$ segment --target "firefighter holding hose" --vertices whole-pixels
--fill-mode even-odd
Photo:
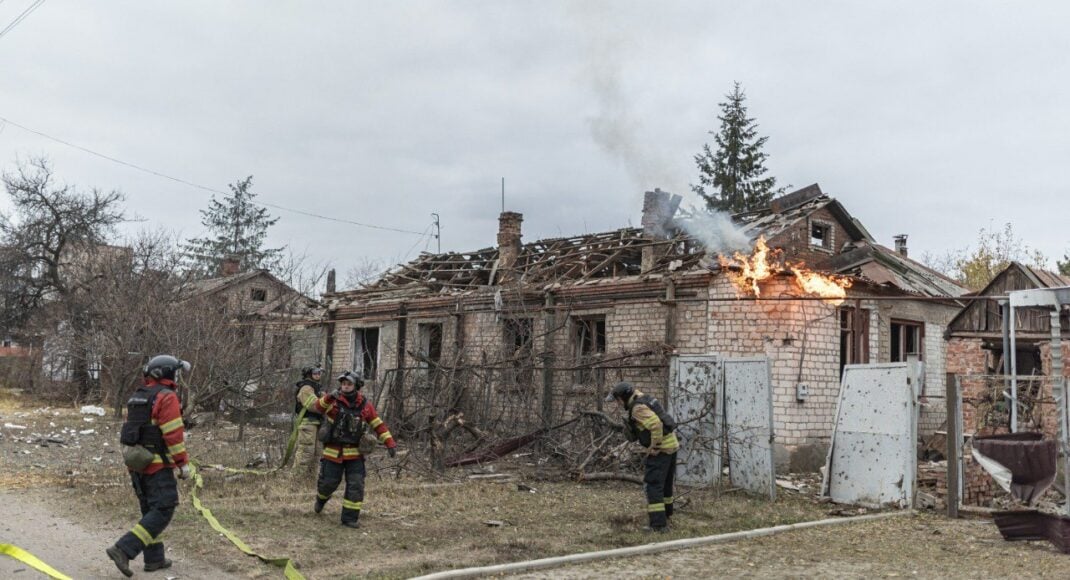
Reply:
[[[315,513],[320,513],[344,477],[346,482],[342,503],[341,522],[344,527],[358,528],[364,496],[364,481],[366,473],[363,455],[360,450],[360,442],[369,426],[377,433],[379,442],[386,446],[390,457],[396,457],[396,444],[387,426],[378,415],[372,404],[360,391],[365,381],[350,371],[345,371],[338,378],[339,388],[317,399],[310,401],[308,405],[309,410],[322,414],[326,421],[320,428],[320,437],[324,444],[317,487],[318,494],[314,506]]]

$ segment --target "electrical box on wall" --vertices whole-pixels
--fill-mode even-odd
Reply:
[[[809,395],[809,389],[808,385],[803,383],[796,384],[796,398],[797,402],[804,402],[808,399]]]

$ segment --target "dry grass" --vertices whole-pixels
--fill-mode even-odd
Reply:
[[[314,481],[282,472],[264,476],[235,476],[205,469],[202,499],[223,524],[265,556],[291,556],[309,578],[405,577],[451,568],[492,564],[776,525],[825,517],[826,508],[802,497],[783,498],[773,504],[737,493],[717,497],[708,491],[677,492],[679,510],[672,533],[652,537],[639,531],[647,519],[640,485],[609,482],[585,483],[539,480],[530,465],[501,463],[497,469],[511,473],[538,492],[518,491],[517,482],[499,483],[468,481],[464,469],[452,470],[436,481],[407,475],[395,480],[393,470],[379,470],[383,455],[370,458],[362,529],[354,530],[339,526],[340,491],[321,516],[313,515]],[[137,507],[117,453],[107,451],[115,446],[117,423],[109,418],[96,418],[93,424],[99,434],[81,440],[78,445],[43,448],[24,442],[14,446],[0,446],[12,469],[3,469],[5,479],[28,478],[32,485],[73,486],[71,493],[56,494],[57,500],[89,524],[128,527],[138,518]],[[182,502],[167,533],[168,542],[181,546],[183,554],[200,556],[228,571],[251,577],[276,577],[279,572],[245,556],[209,527],[189,503],[190,483],[181,484]],[[225,426],[212,430],[193,430],[188,447],[202,462],[242,466],[266,447],[275,450],[279,439],[277,430],[249,428],[243,442],[234,442],[235,430]],[[85,427],[84,419],[72,410],[27,413],[19,419],[38,432],[55,423],[55,429]],[[505,522],[500,528],[484,524],[488,519]],[[25,447],[32,455],[20,454]]]

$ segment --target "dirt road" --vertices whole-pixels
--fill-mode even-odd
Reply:
[[[510,577],[527,579],[632,578],[858,578],[1070,578],[1070,555],[1059,554],[1048,542],[1026,542],[1010,543],[1003,541],[990,520],[948,520],[936,515],[921,515],[824,528],[814,528],[755,539],[646,556],[552,569]]]
[[[46,501],[43,492],[0,491],[0,543],[11,543],[29,551],[59,571],[77,579],[92,578],[123,578],[104,553],[105,548],[113,543],[125,530],[121,528],[96,527],[88,529],[71,520],[73,515],[64,514],[61,508]],[[168,557],[175,562],[171,569],[149,575],[141,570],[141,558],[131,564],[137,578],[174,578],[197,579],[202,578],[225,579],[237,577],[203,563],[193,561],[172,546],[168,546]],[[30,579],[46,577],[32,568],[6,556],[0,556],[0,577]]]

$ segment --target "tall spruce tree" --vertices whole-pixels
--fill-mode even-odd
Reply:
[[[767,206],[774,196],[781,192],[776,187],[776,177],[765,176],[766,170],[764,163],[768,155],[761,150],[769,137],[758,137],[756,119],[747,117],[746,96],[739,82],[735,82],[731,93],[726,95],[727,101],[720,103],[721,113],[717,118],[722,122],[719,132],[709,132],[715,139],[716,151],[712,150],[709,144],[704,145],[701,153],[695,156],[699,171],[699,185],[692,185],[692,190],[705,200],[709,209],[734,213],[752,210]]]
[[[261,268],[270,269],[278,264],[283,248],[263,248],[268,228],[276,223],[279,218],[271,216],[265,208],[256,206],[252,200],[257,196],[251,191],[252,175],[229,186],[231,193],[218,201],[214,195],[207,210],[201,210],[202,224],[208,231],[208,237],[190,239],[183,247],[191,269],[200,274],[208,276],[219,275],[223,261],[229,258],[238,259],[242,270]]]

